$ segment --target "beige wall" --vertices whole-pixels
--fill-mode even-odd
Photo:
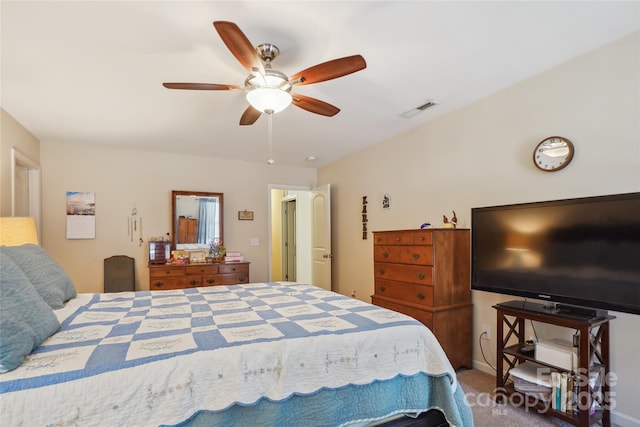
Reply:
[[[12,216],[12,193],[11,187],[12,179],[11,175],[12,169],[12,158],[11,151],[14,147],[34,162],[38,163],[40,159],[40,145],[38,140],[9,114],[4,109],[0,108],[0,216]]]
[[[424,221],[440,226],[443,214],[449,216],[454,209],[461,227],[470,227],[470,211],[472,207],[603,194],[640,191],[640,37],[637,33],[472,104],[416,129],[320,169],[317,183],[331,183],[333,194],[333,220],[334,286],[344,294],[355,288],[359,298],[368,301],[373,291],[372,239],[362,240],[354,230],[361,229],[361,196],[368,195],[368,227],[370,231],[419,227]],[[640,316],[616,313],[618,317],[612,324],[612,369],[622,376],[617,386],[618,420],[640,422],[640,407],[637,403],[637,389],[640,379],[636,356],[640,353]],[[576,154],[572,164],[560,172],[548,173],[537,170],[532,163],[532,149],[544,137],[561,134],[574,142]],[[492,372],[482,359],[477,343],[482,323],[491,325],[495,336],[495,311],[490,307],[499,301],[513,298],[482,292],[474,292],[474,359],[477,367]],[[494,367],[496,342],[483,340],[483,349]],[[392,207],[389,211],[379,208],[383,193],[391,194]]]
[[[250,275],[252,281],[266,281],[268,277],[268,211],[268,184],[315,185],[316,169],[288,167],[164,153],[116,149],[49,142],[41,142],[41,161],[43,172],[43,223],[44,247],[67,270],[80,292],[101,292],[103,288],[103,259],[113,255],[126,255],[136,258],[137,287],[148,290],[147,245],[139,245],[137,234],[132,240],[127,231],[127,221],[134,206],[142,219],[144,240],[165,235],[170,229],[170,190],[216,191],[224,193],[224,237],[226,249],[241,251],[247,260],[251,262]],[[96,238],[89,240],[66,240],[65,195],[67,191],[95,192],[96,210]],[[245,209],[254,212],[254,221],[238,221],[237,212]],[[250,245],[251,238],[259,238],[260,245],[256,247]]]

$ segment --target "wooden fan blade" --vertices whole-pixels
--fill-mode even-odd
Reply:
[[[296,94],[292,94],[292,104],[303,109],[316,114],[332,117],[338,113],[340,109],[332,105],[314,98],[302,95]]]
[[[250,72],[257,68],[264,75],[264,67],[261,59],[256,51],[255,47],[251,43],[245,35],[235,23],[226,21],[214,21],[213,25],[226,46],[239,62]]]
[[[289,81],[297,85],[303,85],[321,82],[344,76],[366,68],[366,62],[361,55],[354,55],[325,62],[299,72],[289,77]]]
[[[236,85],[214,84],[202,83],[163,83],[163,86],[170,89],[177,89],[200,90],[229,90],[242,89],[240,86]]]
[[[256,122],[256,120],[260,117],[262,113],[258,110],[254,108],[250,105],[244,112],[242,116],[241,117],[239,124],[242,125],[251,125]]]

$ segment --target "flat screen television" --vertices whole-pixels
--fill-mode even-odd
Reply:
[[[471,289],[543,300],[554,306],[580,307],[640,314],[640,193],[621,194],[476,208],[472,209],[472,282]]]

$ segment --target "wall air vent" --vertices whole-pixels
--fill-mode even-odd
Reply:
[[[429,108],[438,105],[439,103],[438,101],[431,99],[429,100],[428,100],[423,104],[417,107],[400,114],[401,117],[408,118],[412,117]]]

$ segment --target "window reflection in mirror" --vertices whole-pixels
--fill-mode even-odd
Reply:
[[[172,239],[174,249],[207,249],[212,241],[223,241],[223,193],[184,191],[173,190],[172,195]]]

